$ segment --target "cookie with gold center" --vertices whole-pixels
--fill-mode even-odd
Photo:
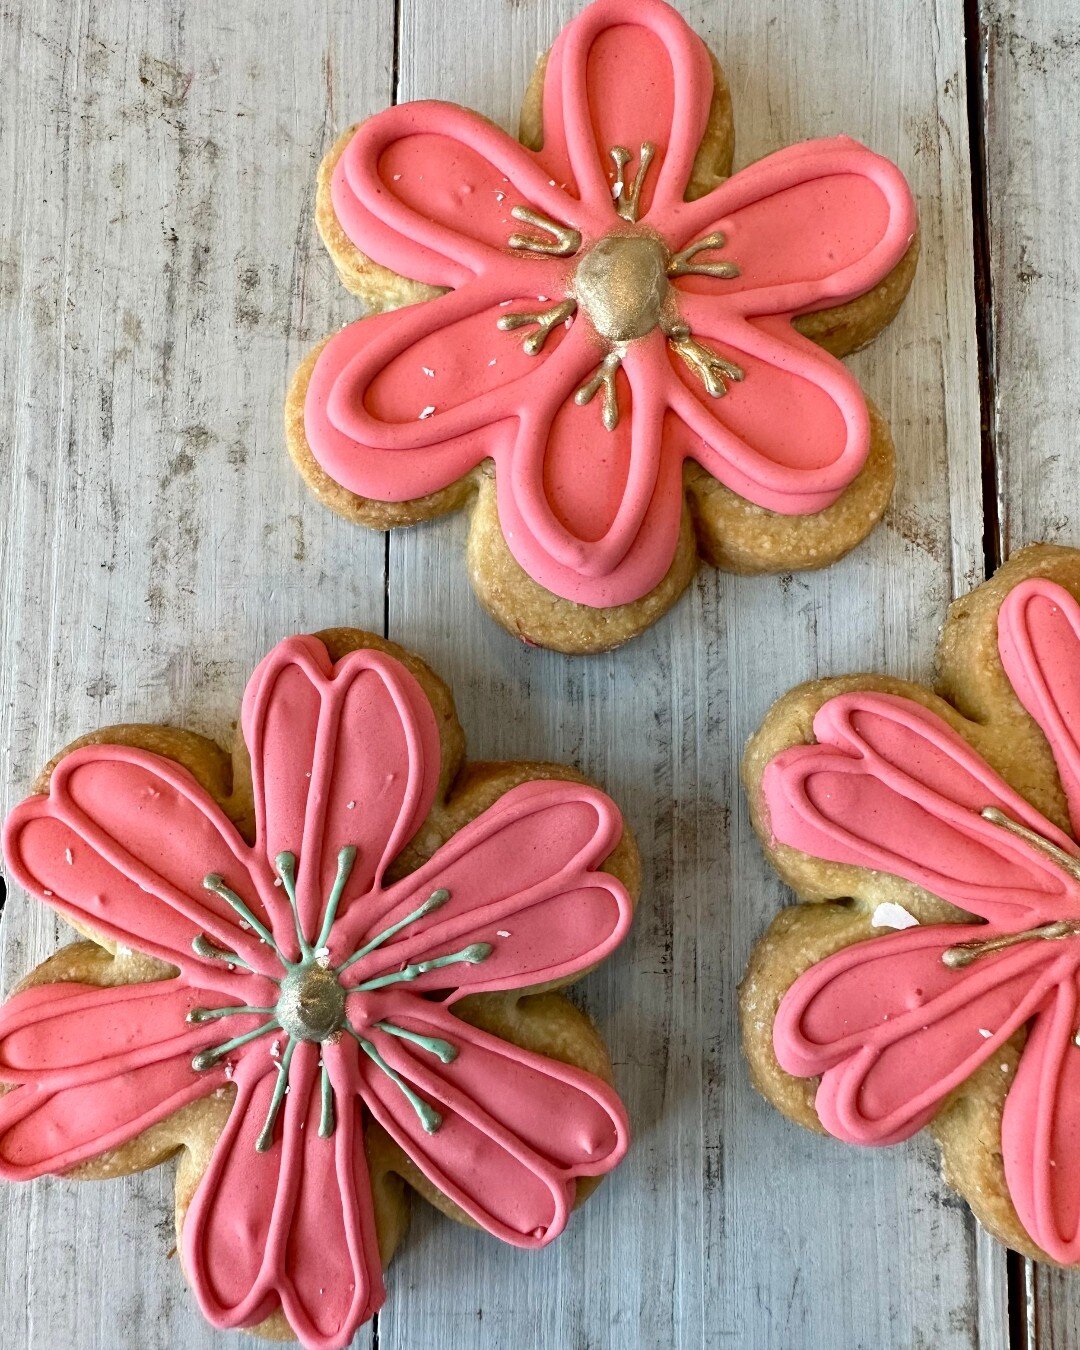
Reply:
[[[512,632],[530,642],[573,653],[608,649],[640,632],[674,604],[702,558],[736,572],[824,566],[856,545],[882,515],[892,490],[894,456],[887,428],[838,358],[873,338],[894,316],[914,275],[918,246],[914,200],[898,168],[847,137],[810,141],[773,154],[730,177],[733,146],[730,101],[724,75],[702,41],[663,0],[597,0],[566,27],[534,75],[521,116],[521,143],[480,117],[452,104],[420,101],[391,108],[345,133],[322,163],[316,220],[343,280],[374,311],[313,351],[294,378],[285,414],[290,452],[315,494],[336,510],[374,529],[407,524],[462,507],[471,511],[467,562],[483,607]]]
[[[372,635],[345,629],[282,641],[257,668],[248,684],[233,758],[207,739],[169,727],[118,726],[87,737],[58,756],[4,825],[7,874],[89,938],[65,947],[31,973],[0,1008],[0,1179],[27,1182],[45,1174],[102,1179],[138,1171],[177,1155],[176,1212],[180,1264],[211,1324],[300,1340],[307,1350],[341,1350],[386,1300],[385,1269],[407,1226],[406,1183],[451,1217],[521,1248],[538,1249],[560,1235],[575,1205],[625,1154],[629,1129],[603,1044],[589,1020],[555,991],[600,962],[627,933],[639,875],[635,847],[613,802],[569,770],[533,763],[463,765],[463,739],[448,690],[419,659]]]

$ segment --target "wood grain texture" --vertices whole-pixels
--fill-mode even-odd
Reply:
[[[733,87],[739,165],[798,138],[846,130],[902,163],[920,198],[925,256],[898,323],[851,365],[891,421],[899,452],[898,492],[885,524],[847,561],[821,575],[745,580],[704,571],[670,618],[622,653],[584,661],[525,651],[480,614],[464,577],[462,519],[416,528],[384,545],[311,501],[284,456],[279,413],[288,374],[310,344],[356,313],[316,240],[312,219],[315,165],[338,131],[397,96],[457,99],[512,127],[535,58],[577,6],[576,0],[399,0],[399,87],[392,89],[395,0],[296,4],[10,0],[0,27],[0,178],[7,212],[0,242],[0,341],[3,513],[0,517],[0,790],[6,810],[50,753],[79,731],[114,720],[167,718],[226,738],[250,665],[283,632],[341,622],[384,627],[452,679],[473,755],[568,759],[603,781],[628,811],[646,857],[646,890],[634,937],[575,993],[607,1035],[637,1132],[631,1157],[546,1253],[517,1253],[417,1206],[412,1232],[393,1267],[378,1342],[391,1350],[613,1346],[1004,1347],[1007,1343],[1004,1261],[940,1181],[929,1145],[862,1153],[798,1132],[752,1094],[739,1053],[735,993],[751,944],[787,895],[763,862],[737,789],[740,748],[774,697],[801,679],[864,667],[924,679],[947,598],[980,580],[982,528],[962,0],[683,1],[684,12],[719,54]],[[1001,293],[997,361],[1047,385],[1054,419],[1033,439],[1031,414],[998,405],[1010,539],[1047,537],[1069,481],[1069,251],[1068,203],[1077,201],[1076,160],[1043,135],[1052,123],[1064,138],[1074,46],[1030,1],[1000,8],[995,49],[1012,53],[1014,29],[1036,45],[991,92],[995,275]],[[173,1260],[169,1169],[93,1188],[50,1181],[0,1191],[0,1345],[202,1349],[227,1344],[199,1318]],[[17,894],[3,921],[2,987],[57,946],[59,926]],[[1057,1346],[1076,1343],[1062,1279],[1037,1277],[1041,1314]],[[1038,279],[1009,278],[1045,255]],[[1052,206],[1065,233],[1046,236]]]
[[[306,348],[352,312],[311,227],[314,173],[339,117],[374,111],[389,99],[392,58],[391,5],[366,0],[363,25],[351,0],[311,7],[232,0],[228,5],[14,2],[0,20],[0,176],[5,213],[0,256],[0,345],[3,455],[0,459],[0,670],[0,782],[4,811],[24,793],[47,757],[78,733],[110,722],[169,720],[227,740],[253,663],[285,632],[342,623],[383,628],[384,540],[359,533],[313,503],[282,452],[281,409],[288,375]],[[123,1182],[89,1185],[53,1181],[0,1189],[0,1344],[6,1347],[144,1347],[193,1350],[225,1343],[201,1319],[173,1258],[171,1166]],[[3,916],[3,988],[71,935],[17,892]]]
[[[987,212],[990,254],[993,423],[1001,557],[1006,557],[1028,542],[1045,541],[1080,546],[1074,517],[1077,497],[1077,407],[1080,402],[1080,379],[1074,350],[1080,342],[1080,224],[1080,171],[1074,110],[1080,70],[1080,4],[1075,0],[982,1],[981,14],[986,76],[985,100]],[[1080,1307],[1076,1274],[1025,1261],[1017,1302],[1018,1328],[1029,1350],[1069,1350],[1080,1345]]]
[[[920,198],[925,256],[911,296],[896,325],[851,364],[892,423],[898,449],[898,493],[885,525],[845,562],[822,574],[749,580],[705,571],[669,617],[617,654],[584,660],[521,649],[480,614],[461,567],[465,522],[455,518],[391,537],[388,626],[394,639],[420,647],[452,681],[475,755],[547,755],[575,762],[606,785],[628,810],[647,862],[643,900],[632,939],[577,994],[607,1035],[637,1135],[629,1157],[550,1251],[538,1256],[513,1252],[420,1214],[392,1274],[392,1297],[380,1320],[380,1346],[522,1347],[649,1346],[1005,1346],[1005,1262],[941,1182],[931,1146],[863,1153],[798,1132],[751,1092],[738,1046],[735,992],[750,946],[787,895],[765,866],[738,793],[737,766],[743,742],[773,698],[803,678],[866,667],[925,678],[948,597],[981,579],[981,506],[962,3],[885,6],[872,0],[772,0],[767,4],[683,3],[686,16],[710,42],[728,73],[735,103],[737,166],[801,137],[848,131],[902,163]],[[577,7],[573,0],[469,0],[463,7],[402,0],[399,98],[438,97],[466,103],[511,128],[533,61]]]

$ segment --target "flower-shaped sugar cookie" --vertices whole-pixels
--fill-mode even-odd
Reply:
[[[341,137],[320,172],[317,218],[345,283],[379,313],[348,326],[309,357],[295,377],[285,414],[290,452],[317,496],[342,513],[375,528],[407,524],[470,504],[469,570],[480,600],[494,617],[525,640],[569,652],[609,649],[639,632],[675,602],[702,556],[731,570],[752,572],[824,565],[853,547],[881,516],[891,491],[893,464],[889,432],[837,357],[868,341],[893,317],[911,281],[918,253],[911,191],[896,167],[847,137],[806,142],[765,158],[732,176],[731,106],[722,72],[681,17],[660,0],[597,0],[565,28],[534,78],[522,115],[522,145],[484,119],[453,105],[422,101],[390,108]]]
[[[66,947],[32,973],[0,1011],[0,1176],[24,1181],[49,1172],[102,1178],[142,1169],[179,1151],[176,1204],[181,1262],[207,1318],[217,1327],[252,1327],[326,1350],[344,1346],[384,1301],[383,1270],[403,1233],[408,1212],[400,1177],[449,1215],[520,1247],[540,1247],[559,1235],[577,1198],[621,1160],[628,1130],[602,1042],[585,1017],[553,991],[600,961],[626,934],[638,873],[635,848],[609,798],[553,765],[492,764],[462,769],[463,742],[448,691],[418,659],[366,633],[341,630],[280,643],[249,681],[233,764],[212,741],[168,728],[114,727],[68,749],[6,822],[4,844],[10,875],[95,940]]]
[[[1018,1251],[1067,1265],[1080,1265],[1080,711],[1080,552],[1034,545],[952,607],[939,652],[938,692],[890,679],[860,676],[806,684],[779,701],[748,748],[743,768],[754,820],[772,863],[808,902],[781,913],[755,951],[741,992],[744,1041],[755,1083],[786,1115],[852,1143],[895,1144],[928,1125],[942,1146],[945,1174],[991,1233]]]

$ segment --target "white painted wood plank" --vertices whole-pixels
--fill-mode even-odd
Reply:
[[[312,210],[316,165],[341,115],[361,116],[388,101],[392,61],[392,0],[366,0],[362,18],[352,0],[309,6],[230,0],[230,4],[14,1],[0,20],[0,200],[4,202],[0,254],[0,503],[0,784],[4,810],[20,797],[46,758],[78,732],[113,721],[170,720],[228,739],[246,676],[269,645],[295,628],[349,622],[383,628],[384,542],[332,516],[311,499],[284,454],[281,410],[288,375],[307,347],[353,312],[314,233]],[[225,1342],[203,1322],[173,1260],[171,1166],[128,1181],[83,1186],[55,1181],[0,1189],[0,1344],[15,1348],[211,1347]],[[18,892],[3,916],[3,987],[71,935]]]
[[[1075,108],[1080,69],[1080,4],[1075,0],[1020,0],[1019,4],[984,0],[982,14],[987,57],[986,148],[994,349],[994,421],[1002,556],[1040,539],[1077,547],[1077,411],[1080,389],[1076,352],[1080,339],[1080,148],[1077,141]],[[1066,1350],[1080,1345],[1080,1304],[1076,1274],[1025,1262],[1026,1305],[1023,1320],[1029,1345]]]
[[[698,1346],[1004,1346],[1004,1260],[945,1188],[930,1144],[864,1153],[800,1133],[751,1092],[738,1045],[736,990],[750,946],[788,895],[764,865],[736,784],[740,749],[773,698],[801,679],[866,667],[926,678],[947,599],[981,579],[980,461],[961,0],[885,6],[873,0],[785,0],[727,5],[684,2],[684,10],[725,64],[735,101],[738,165],[801,137],[848,131],[901,162],[921,202],[924,256],[914,291],[897,324],[852,365],[892,422],[900,452],[900,483],[887,523],[851,558],[825,574],[743,581],[705,571],[668,620],[618,654],[583,661],[520,648],[479,612],[464,578],[462,518],[392,536],[390,556],[390,635],[424,651],[453,682],[474,755],[572,759],[607,785],[625,807],[643,846],[647,886],[634,937],[577,994],[606,1033],[637,1132],[631,1155],[547,1253],[519,1254],[418,1209],[409,1243],[390,1271],[392,1298],[379,1324],[382,1347]],[[399,97],[442,97],[470,105],[511,127],[534,60],[577,6],[575,0],[449,5],[403,0]]]

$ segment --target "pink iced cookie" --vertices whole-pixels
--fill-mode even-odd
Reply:
[[[140,1169],[181,1149],[176,1214],[182,1264],[207,1319],[216,1326],[292,1332],[307,1348],[342,1348],[384,1302],[383,1268],[404,1229],[408,1209],[396,1173],[447,1213],[519,1247],[540,1248],[560,1234],[577,1199],[624,1156],[629,1134],[603,1045],[585,1017],[555,993],[524,999],[522,989],[561,987],[601,960],[625,937],[639,878],[636,853],[615,805],[599,790],[550,766],[501,763],[462,772],[463,741],[447,688],[416,658],[366,633],[338,631],[281,642],[258,667],[248,684],[233,761],[211,741],[169,728],[117,727],[70,748],[5,823],[4,846],[9,876],[95,940],[68,946],[36,970],[0,1011],[0,1177],[23,1182],[48,1173],[108,1177]]]
[[[755,822],[771,861],[808,901],[851,898],[855,905],[805,904],[782,913],[754,952],[742,993],[744,1038],[756,1084],[787,1114],[854,1144],[893,1145],[930,1124],[945,1151],[945,1171],[985,1225],[1008,1246],[1067,1265],[1080,1264],[1080,735],[1080,552],[1037,545],[1022,552],[989,582],[954,605],[942,639],[938,692],[884,678],[852,677],[806,685],[779,701],[748,749],[744,770]]]
[[[294,381],[286,413],[290,451],[314,490],[333,507],[374,528],[410,523],[471,503],[470,575],[486,609],[525,640],[573,652],[608,648],[639,632],[674,602],[694,571],[699,554],[740,572],[820,565],[851,549],[882,514],[892,485],[892,452],[887,430],[837,356],[869,340],[894,316],[914,273],[917,223],[911,192],[897,167],[847,137],[810,141],[767,157],[732,176],[730,103],[722,72],[684,20],[661,0],[597,0],[566,27],[538,71],[523,113],[523,145],[478,115],[452,105],[424,101],[393,107],[353,129],[332,149],[321,172],[318,223],[345,282],[378,314],[347,326],[309,357]]]

